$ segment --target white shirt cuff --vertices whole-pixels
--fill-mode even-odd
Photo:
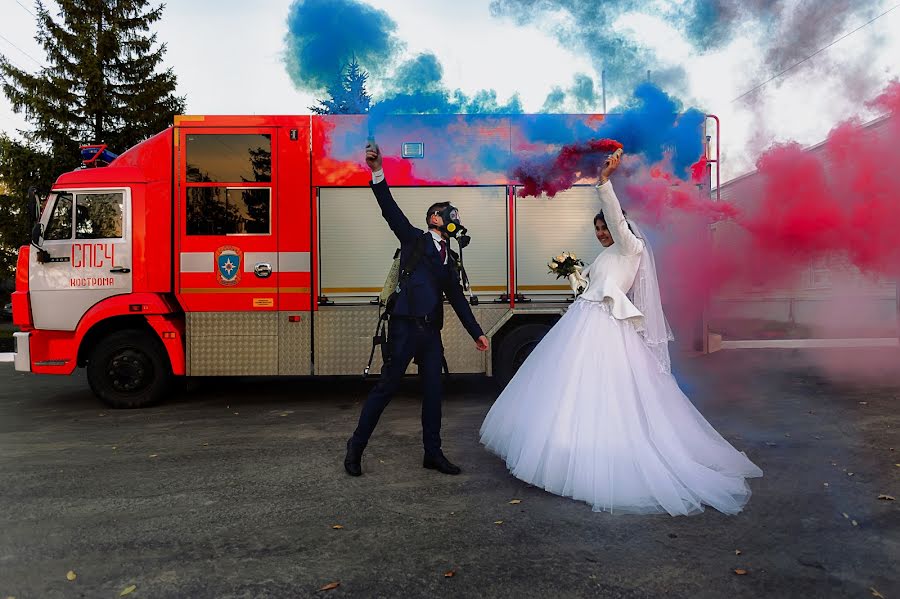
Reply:
[[[372,183],[375,184],[382,182],[385,178],[383,169],[381,169],[372,172]]]

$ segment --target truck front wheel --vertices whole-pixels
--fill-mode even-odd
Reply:
[[[160,341],[149,333],[141,330],[121,330],[104,337],[90,353],[87,366],[87,376],[91,389],[104,403],[114,408],[139,408],[154,404],[164,396],[170,387],[173,378],[165,350]]]

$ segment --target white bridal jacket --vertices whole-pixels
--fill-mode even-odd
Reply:
[[[608,248],[604,248],[598,256],[581,274],[590,282],[580,298],[585,300],[598,302],[607,301],[611,308],[612,315],[618,320],[639,319],[644,316],[626,295],[632,286],[639,268],[644,244],[630,230],[622,212],[621,206],[610,182],[607,181],[596,187],[606,224],[615,243]]]

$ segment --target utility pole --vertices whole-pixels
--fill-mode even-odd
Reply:
[[[602,100],[602,106],[603,114],[605,115],[607,110],[606,101],[606,95],[605,72],[605,68],[601,72],[601,78]]]

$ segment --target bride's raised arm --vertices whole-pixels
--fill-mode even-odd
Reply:
[[[615,243],[619,245],[621,253],[627,255],[639,254],[643,248],[643,242],[635,236],[628,226],[618,199],[613,189],[611,181],[603,179],[596,187],[605,223]]]

